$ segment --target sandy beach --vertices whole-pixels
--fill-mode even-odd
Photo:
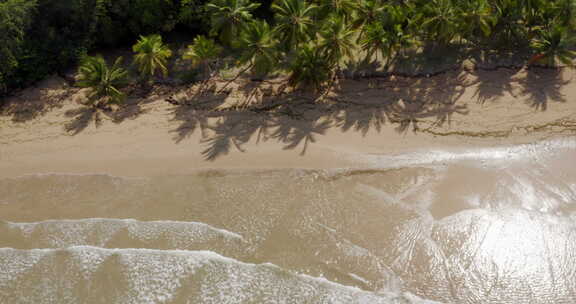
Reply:
[[[114,110],[98,110],[82,105],[84,92],[55,77],[10,99],[0,119],[0,260],[8,261],[0,271],[0,303],[23,299],[38,303],[158,303],[277,303],[289,298],[298,303],[572,303],[576,299],[573,256],[576,246],[576,171],[574,167],[576,143],[576,84],[574,71],[543,69],[453,72],[427,78],[344,80],[320,102],[301,92],[283,92],[281,82],[246,82],[232,84],[220,95],[224,83],[178,88],[157,86],[146,98],[135,96]]]
[[[232,84],[225,93],[216,93],[224,84],[218,83],[200,93],[198,86],[175,88],[158,87],[145,98],[134,97],[113,112],[95,111],[81,104],[85,92],[71,87],[61,78],[53,77],[10,98],[0,117],[0,176],[4,177],[43,172],[86,172],[125,175],[147,175],[183,173],[200,168],[316,168],[347,167],[357,162],[355,154],[397,154],[408,151],[453,147],[476,147],[525,143],[560,136],[573,136],[576,132],[576,84],[575,71],[534,68],[527,71],[503,69],[449,72],[428,78],[401,78],[361,80],[343,80],[324,101],[313,105],[312,99],[297,93],[286,92],[277,82],[248,82]]]

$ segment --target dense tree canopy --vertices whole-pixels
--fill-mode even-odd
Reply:
[[[249,66],[252,72],[262,74],[278,71],[288,71],[293,82],[297,80],[317,86],[318,79],[328,79],[312,73],[314,66],[335,72],[343,62],[351,60],[379,60],[386,67],[409,50],[422,52],[431,49],[441,49],[454,45],[471,49],[531,53],[528,64],[539,63],[554,65],[560,63],[569,64],[573,61],[576,32],[576,0],[268,0],[0,0],[0,95],[30,84],[50,74],[63,72],[95,48],[133,45],[140,36],[180,31],[190,34],[190,41],[199,34],[212,36],[195,42],[188,55],[189,59],[209,70],[207,63],[221,44],[226,47],[221,56],[231,56],[244,67]],[[304,79],[308,75],[315,79]]]
[[[22,52],[26,32],[32,20],[31,16],[36,6],[36,1],[22,0],[8,0],[10,1],[0,2],[0,95],[7,90],[8,83],[7,79],[13,75],[14,71],[18,68],[19,60],[19,53]]]

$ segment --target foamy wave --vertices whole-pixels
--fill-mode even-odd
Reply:
[[[22,223],[5,222],[0,228],[4,226],[4,235],[10,235],[9,241],[0,242],[0,246],[5,245],[16,247],[12,244],[20,244],[19,248],[40,248],[44,247],[53,248],[58,248],[82,245],[90,245],[100,247],[109,247],[124,243],[132,244],[136,242],[143,247],[152,246],[169,249],[178,248],[189,248],[196,249],[197,245],[211,243],[222,246],[240,246],[245,240],[240,234],[211,226],[205,223],[169,221],[152,221],[148,222],[131,219],[113,219],[91,218],[89,219],[65,220],[49,220],[40,222]],[[115,242],[115,238],[123,240]]]
[[[65,249],[38,249],[30,250],[0,249],[0,302],[5,303],[18,299],[19,303],[225,303],[364,303],[368,304],[389,303],[434,303],[406,293],[372,293],[319,278],[289,272],[270,264],[248,264],[207,251],[158,250],[140,249],[106,249],[84,246]]]

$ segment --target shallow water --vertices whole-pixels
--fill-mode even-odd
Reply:
[[[141,178],[98,175],[38,174],[0,180],[0,303],[434,303],[576,303],[576,140],[561,140],[529,145],[475,150],[427,151],[394,156],[364,155],[358,168],[325,170],[223,170],[201,171],[194,174]]]

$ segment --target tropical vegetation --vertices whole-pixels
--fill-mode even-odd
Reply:
[[[80,87],[89,88],[88,100],[91,105],[97,107],[112,103],[119,103],[124,100],[125,95],[120,89],[127,85],[127,71],[121,67],[122,61],[122,57],[117,58],[113,65],[110,68],[102,56],[86,56],[82,61],[79,70],[79,79],[78,84]]]
[[[432,52],[444,54],[443,50],[454,48],[475,52],[498,52],[514,54],[528,65],[540,64],[549,66],[572,65],[576,56],[576,0],[199,0],[0,0],[0,96],[54,73],[65,74],[71,66],[81,61],[82,84],[94,88],[95,97],[109,95],[110,100],[119,100],[115,80],[103,79],[100,85],[87,75],[121,67],[113,64],[111,69],[98,57],[85,57],[94,50],[103,47],[120,47],[128,41],[134,44],[134,66],[141,78],[150,81],[157,75],[169,75],[170,43],[164,43],[161,36],[168,37],[175,32],[187,34],[193,42],[182,55],[192,69],[200,69],[205,79],[215,75],[218,59],[237,65],[238,76],[248,73],[257,78],[286,73],[290,85],[318,91],[329,87],[349,62],[366,62],[378,65],[385,71],[393,67],[399,60],[412,54]],[[126,71],[107,74],[116,77]]]
[[[213,39],[208,38],[203,35],[199,35],[193,39],[193,44],[189,45],[183,56],[183,59],[189,60],[194,68],[200,68],[202,72],[205,79],[209,78],[213,72],[213,62],[217,60],[221,53],[223,48],[218,45]]]
[[[138,68],[140,75],[144,81],[148,81],[155,75],[159,73],[165,76],[168,74],[167,60],[172,55],[172,51],[162,42],[162,37],[159,35],[152,35],[148,36],[142,36],[133,47],[133,51],[137,54],[134,57],[134,61]]]

